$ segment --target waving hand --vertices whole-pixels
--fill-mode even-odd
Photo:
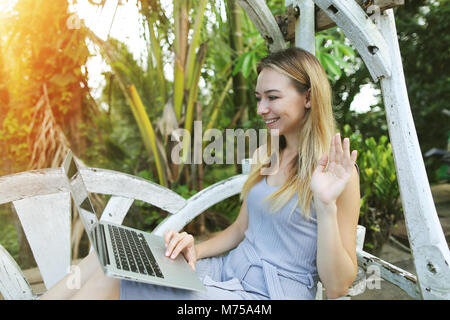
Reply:
[[[351,176],[354,164],[357,157],[357,151],[354,149],[350,155],[350,141],[348,137],[344,139],[342,144],[339,132],[332,138],[329,156],[325,154],[320,158],[319,163],[312,176],[310,186],[314,196],[314,201],[319,201],[325,204],[329,204],[335,202],[339,196],[343,191]]]

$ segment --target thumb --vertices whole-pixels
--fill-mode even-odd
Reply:
[[[321,156],[317,164],[317,166],[315,170],[313,171],[317,172],[316,171],[320,172],[324,172],[326,167],[327,167],[328,160],[328,156],[329,155],[325,154]]]
[[[318,171],[323,172],[325,169],[327,165],[328,161],[328,156],[329,155],[326,154],[322,155],[318,162],[318,167],[317,165],[316,170],[320,170]]]

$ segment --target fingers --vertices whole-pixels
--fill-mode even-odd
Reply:
[[[336,142],[335,144],[336,139],[336,135],[331,139],[330,154],[329,158],[330,164],[335,162],[336,160]]]
[[[188,263],[192,268],[195,272],[196,269],[196,267],[197,255],[196,254],[195,247],[190,247],[187,251],[185,255],[185,257]]]
[[[169,229],[165,231],[163,237],[166,244],[166,247],[167,245],[173,236],[174,234],[175,236],[176,231]]]
[[[344,161],[352,165],[356,162],[357,154],[357,150],[353,150],[350,154],[350,140],[349,138],[345,138],[343,142],[343,151]]]
[[[171,258],[174,259],[178,256],[179,253],[183,251],[183,250],[192,246],[194,242],[193,237],[192,235],[186,233],[182,233],[184,234],[181,239],[177,244],[174,249],[172,253]],[[188,257],[186,257],[187,259],[188,261]]]
[[[343,145],[343,153],[344,161],[349,162],[351,161],[350,152],[350,142],[349,138],[344,138]]]
[[[340,133],[337,133],[336,137],[335,135],[336,147],[335,145],[336,154],[336,163],[341,164],[342,164],[344,155],[344,152],[342,146]]]
[[[330,168],[334,168],[337,165],[349,166],[356,162],[357,155],[357,151],[354,149],[350,155],[350,140],[348,137],[343,139],[342,143],[340,133],[338,133],[333,136],[330,149]]]
[[[175,259],[181,251],[182,252],[187,247],[193,246],[194,242],[193,236],[185,232],[179,233],[172,230],[167,230],[164,235],[164,239],[166,243],[166,249],[165,256],[168,257],[170,256],[171,259]]]
[[[356,162],[357,156],[357,150],[353,150],[352,153],[351,158],[353,162]]]

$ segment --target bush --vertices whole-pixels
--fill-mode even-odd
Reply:
[[[358,153],[357,163],[360,169],[361,208],[360,213],[359,224],[366,227],[366,235],[364,245],[364,250],[375,255],[379,255],[383,245],[389,237],[391,229],[403,215],[402,207],[400,201],[400,193],[397,181],[393,155],[391,145],[388,141],[388,137],[383,135],[379,137],[378,142],[372,137],[365,139],[358,133],[353,133],[349,125],[345,125],[343,130],[344,136],[350,138],[351,150],[357,149]]]

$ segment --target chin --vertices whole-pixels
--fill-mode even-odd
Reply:
[[[283,135],[282,131],[276,128],[269,128],[268,130],[270,133],[270,135],[275,136],[279,136]]]

